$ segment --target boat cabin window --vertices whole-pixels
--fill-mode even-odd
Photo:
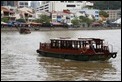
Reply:
[[[91,44],[93,44],[95,49],[99,49],[103,48],[103,40],[96,40]]]
[[[88,49],[92,48],[97,49],[98,49],[102,48],[103,44],[103,40],[62,40],[58,39],[60,40],[56,39],[57,40],[54,39],[52,40],[51,41],[51,47],[54,48],[68,49],[80,49],[86,47]]]

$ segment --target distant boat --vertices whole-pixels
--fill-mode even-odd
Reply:
[[[67,59],[82,61],[100,61],[98,60],[102,61],[107,60],[111,58],[116,58],[117,54],[117,52],[114,52],[109,50],[109,46],[104,44],[103,41],[104,43],[104,39],[94,38],[84,38],[72,39],[69,37],[65,38],[61,37],[60,38],[50,39],[51,42],[49,43],[40,43],[39,49],[37,49],[37,53],[38,53],[43,56],[52,57]],[[113,50],[113,47],[112,48]]]
[[[121,24],[121,18],[119,18],[119,19],[111,23]]]
[[[21,33],[19,34],[30,34],[31,32],[29,28],[20,28],[19,32]]]

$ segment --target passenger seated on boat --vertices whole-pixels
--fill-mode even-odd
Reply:
[[[94,45],[92,44],[90,44],[90,49],[94,49]]]
[[[46,47],[46,43],[44,43],[44,47]]]

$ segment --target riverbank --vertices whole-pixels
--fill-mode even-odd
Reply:
[[[58,31],[71,30],[109,30],[113,29],[111,30],[117,29],[121,29],[121,27],[87,27],[86,29],[86,27],[72,28],[56,27],[50,27],[52,28],[48,27],[47,27],[33,28],[35,27],[31,28],[33,27],[29,28],[32,30],[30,31]],[[18,31],[18,28],[14,27],[3,27],[2,26],[1,31]],[[29,27],[24,27],[27,28]]]

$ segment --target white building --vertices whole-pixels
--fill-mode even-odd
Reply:
[[[18,1],[18,7],[22,8],[23,7],[29,7],[29,5],[28,1]]]
[[[71,21],[74,17],[74,13],[68,12],[68,13],[60,11],[56,11],[58,12],[52,12],[52,22],[55,22],[66,23],[70,25],[71,23]]]
[[[6,6],[1,6],[1,18],[5,17],[9,18],[10,21],[14,21],[16,18],[15,13],[16,7]]]
[[[36,8],[40,7],[40,2],[38,1],[31,1],[31,9],[32,7],[35,11],[36,9]]]
[[[99,15],[99,11],[101,10],[93,9],[83,8],[85,9],[72,9],[69,11],[76,14],[74,15],[78,17],[81,16],[88,16],[88,17],[92,16],[97,20],[99,20],[100,16]]]
[[[117,9],[119,10],[103,10],[106,11],[109,15],[108,20],[114,21],[120,18],[121,18],[121,9]]]
[[[36,11],[45,11],[49,12],[56,11],[61,11],[66,10],[69,9],[67,10],[74,9],[81,9],[85,7],[93,7],[93,3],[92,3],[85,1],[42,1],[42,3],[40,7],[36,9],[38,10]]]
[[[47,12],[41,11],[43,12],[37,12],[33,13],[32,17],[27,18],[30,20],[28,21],[31,21],[37,19],[39,19],[40,15],[45,15],[50,16],[50,14],[51,13]]]

